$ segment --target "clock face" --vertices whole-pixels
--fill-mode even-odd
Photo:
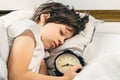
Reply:
[[[56,58],[55,63],[55,65],[59,72],[63,73],[71,67],[71,66],[80,64],[80,61],[79,60],[74,54],[70,53],[65,53],[60,55]]]

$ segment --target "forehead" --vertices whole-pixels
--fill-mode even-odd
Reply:
[[[65,30],[65,29],[70,32],[74,32],[74,28],[71,26],[70,26],[63,24],[52,23],[48,23],[43,26],[47,26],[47,29],[49,26],[50,29],[54,29],[53,30],[58,28],[59,29]],[[52,27],[51,28],[51,26],[52,26]]]

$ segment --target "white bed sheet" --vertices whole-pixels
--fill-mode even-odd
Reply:
[[[96,27],[96,32],[95,32],[93,40],[91,44],[89,44],[85,52],[84,51],[84,56],[89,62],[95,58],[96,58],[96,56],[103,54],[118,53],[120,53],[120,22],[104,22],[100,24]]]
[[[106,22],[102,23],[96,27],[96,32],[94,36],[93,41],[87,48],[84,54],[84,58],[85,58],[87,62],[88,60],[88,65],[72,80],[119,80],[120,78],[120,22]]]

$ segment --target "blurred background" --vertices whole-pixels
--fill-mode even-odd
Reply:
[[[114,10],[112,9],[116,10],[120,10],[120,0],[52,0],[55,1],[61,2],[65,4],[70,4],[72,7],[74,4],[75,9],[88,10],[112,10],[110,9]],[[37,7],[39,5],[43,3],[49,1],[53,1],[51,0],[0,0],[0,10],[18,10],[29,9],[33,9]]]

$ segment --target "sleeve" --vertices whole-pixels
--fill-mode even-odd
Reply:
[[[21,34],[22,33],[27,29],[29,29],[29,26],[25,24],[28,22],[24,21],[20,21],[18,22],[17,22],[7,28],[8,35],[10,38],[14,38]]]

